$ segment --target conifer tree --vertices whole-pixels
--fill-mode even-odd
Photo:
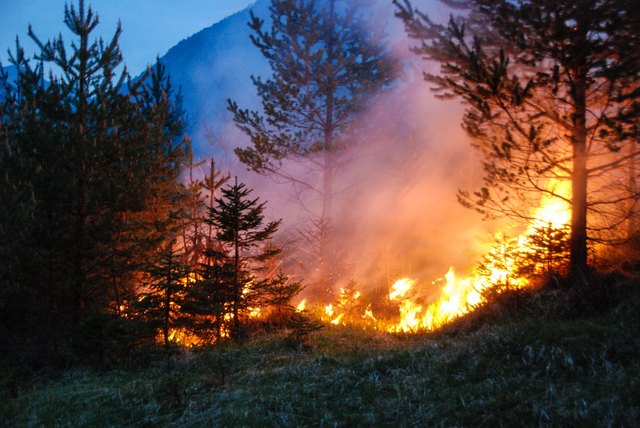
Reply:
[[[519,267],[521,272],[530,276],[549,277],[563,274],[568,266],[569,256],[569,227],[556,227],[549,224],[537,227],[528,233],[527,237],[530,248],[522,256],[522,263]]]
[[[637,82],[640,75],[640,32],[640,14],[637,2],[625,0],[589,0],[567,1],[527,0],[446,0],[446,5],[463,10],[445,25],[432,21],[428,15],[413,8],[408,0],[393,0],[410,36],[420,42],[413,50],[425,58],[440,64],[440,72],[425,75],[439,97],[461,99],[467,108],[462,124],[481,155],[485,172],[484,185],[478,192],[460,192],[460,201],[489,215],[496,214],[531,220],[531,207],[545,194],[565,201],[571,205],[570,260],[570,275],[583,284],[588,272],[587,246],[590,239],[610,240],[626,233],[620,226],[632,215],[638,195],[635,184],[634,166],[640,156],[638,126],[640,95]],[[571,183],[571,196],[556,193],[549,184],[554,181]]]
[[[216,229],[216,239],[224,245],[223,251],[218,253],[221,265],[225,272],[225,276],[229,275],[227,287],[218,291],[228,293],[224,298],[228,304],[229,312],[232,316],[231,337],[237,340],[241,335],[241,322],[247,315],[247,310],[254,305],[259,304],[259,300],[265,289],[272,281],[268,278],[261,278],[256,271],[259,263],[276,256],[281,250],[267,245],[281,224],[281,220],[264,223],[265,202],[260,203],[258,198],[249,198],[252,191],[236,179],[234,183],[222,189],[222,196],[216,199],[216,206],[209,209],[208,222]]]
[[[171,345],[171,335],[172,329],[182,326],[184,319],[182,308],[190,271],[187,265],[183,262],[180,252],[174,247],[176,242],[172,240],[159,249],[155,258],[145,269],[146,278],[143,282],[151,291],[138,295],[137,309],[141,310],[143,318],[152,327],[159,329],[162,333],[164,348],[168,349]]]
[[[190,327],[195,334],[202,339],[204,343],[214,343],[229,335],[228,319],[233,307],[234,285],[234,264],[227,256],[222,244],[209,246],[204,252],[204,259],[196,268],[195,282],[188,289],[183,309],[190,317]]]
[[[86,317],[93,313],[118,313],[135,283],[137,273],[164,240],[164,229],[171,222],[170,209],[176,194],[176,181],[180,165],[185,153],[184,146],[177,138],[182,128],[179,111],[173,102],[170,83],[159,63],[146,78],[133,82],[123,66],[118,42],[120,27],[108,43],[92,38],[99,21],[97,15],[80,0],[78,4],[65,7],[64,22],[75,40],[68,46],[61,36],[44,43],[29,29],[39,51],[34,59],[26,58],[19,43],[10,60],[19,74],[13,82],[3,77],[2,138],[1,166],[7,186],[17,191],[12,199],[6,199],[8,211],[25,213],[20,220],[3,214],[0,240],[9,239],[20,249],[6,274],[14,289],[20,289],[26,306],[33,302],[32,308],[22,313],[24,324],[43,322],[59,335],[62,342],[53,346],[61,350]],[[55,341],[57,336],[43,333],[43,342]],[[39,336],[41,329],[32,329],[30,334]],[[19,222],[18,229],[11,226],[13,219]],[[51,66],[45,80],[45,66]],[[11,236],[10,228],[19,233]]]
[[[192,242],[197,242],[200,248],[198,252],[191,250],[192,257],[189,263],[194,272],[195,281],[187,290],[187,295],[183,309],[192,317],[190,325],[195,334],[202,338],[204,342],[209,343],[219,340],[227,333],[225,329],[224,320],[229,304],[226,297],[232,294],[230,289],[232,268],[225,256],[224,247],[216,238],[216,231],[211,223],[207,221],[207,212],[214,207],[217,191],[229,180],[229,175],[224,175],[216,168],[214,160],[210,158],[209,165],[209,172],[202,180],[194,180],[191,166],[189,170],[190,178],[188,185],[188,190],[191,196],[190,211],[192,216],[187,216],[187,225],[191,225]],[[191,160],[188,165],[193,165]],[[185,247],[185,252],[190,251]],[[203,164],[205,160],[198,162]]]
[[[331,219],[334,212],[335,180],[349,147],[356,143],[356,139],[348,134],[358,114],[366,107],[369,100],[388,85],[394,76],[394,66],[382,44],[382,34],[371,30],[372,26],[366,19],[363,3],[358,1],[346,2],[335,0],[274,0],[270,6],[271,28],[252,13],[249,25],[255,34],[250,37],[268,61],[273,75],[265,80],[257,76],[252,79],[262,103],[262,112],[243,110],[230,99],[229,107],[239,128],[251,138],[251,146],[235,150],[238,157],[250,170],[284,180],[293,185],[296,196],[307,192],[320,199],[319,208],[312,208],[300,197],[301,204],[311,213],[311,232],[306,235],[314,238],[315,254],[322,289],[329,290],[332,277]],[[295,174],[282,166],[290,160],[304,165],[304,174]]]

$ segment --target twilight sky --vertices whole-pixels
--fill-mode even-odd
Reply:
[[[119,18],[122,24],[123,32],[120,39],[120,44],[129,72],[134,75],[142,71],[148,63],[153,63],[157,55],[163,56],[167,50],[183,39],[254,3],[254,0],[85,0],[85,6],[90,6],[100,16],[100,23],[95,31],[106,40],[110,40],[114,33]],[[66,42],[71,39],[63,22],[65,2],[77,5],[77,0],[0,0],[0,61],[4,66],[8,65],[7,48],[14,50],[16,35],[29,55],[33,54],[35,46],[27,34],[29,23],[33,26],[34,32],[43,42],[61,33]]]

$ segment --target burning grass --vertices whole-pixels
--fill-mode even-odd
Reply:
[[[545,311],[554,312],[574,297],[548,291],[520,298],[528,309],[513,315],[493,316],[500,309],[484,307],[484,319],[460,319],[475,328],[453,328],[428,334],[397,334],[330,325],[309,335],[309,346],[302,351],[288,346],[285,333],[264,335],[241,345],[231,343],[173,355],[173,372],[167,376],[164,362],[157,361],[150,366],[100,372],[87,369],[68,370],[54,378],[33,375],[19,380],[17,398],[11,398],[5,388],[0,417],[7,426],[199,426],[378,426],[383,425],[420,426],[636,426],[640,418],[640,297],[637,281],[624,293],[614,286],[612,307],[592,316],[556,313],[556,317],[540,316]],[[559,304],[554,307],[547,302],[555,296]],[[514,302],[501,302],[503,309]]]
[[[513,238],[499,232],[495,235],[493,245],[482,258],[472,273],[461,275],[452,267],[440,278],[433,281],[408,277],[399,278],[388,286],[387,295],[371,298],[352,281],[346,288],[341,288],[332,303],[311,309],[325,323],[336,325],[346,325],[390,332],[428,332],[441,328],[499,297],[502,293],[529,288],[534,284],[549,278],[560,278],[564,275],[568,260],[568,247],[570,208],[567,202],[570,192],[570,182],[550,181],[547,185],[550,192],[563,197],[552,197],[544,193],[522,232]],[[311,306],[305,299],[299,306],[307,308]]]

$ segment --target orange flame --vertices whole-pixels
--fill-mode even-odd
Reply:
[[[388,295],[389,302],[396,304],[399,315],[397,320],[383,323],[384,329],[390,332],[416,332],[422,330],[434,330],[469,312],[484,302],[483,292],[497,284],[504,284],[511,288],[527,287],[529,279],[518,273],[518,253],[527,255],[534,251],[531,236],[541,227],[559,229],[566,227],[570,220],[570,182],[556,182],[549,186],[549,193],[542,196],[539,209],[534,212],[533,218],[523,234],[507,244],[506,239],[500,234],[496,234],[496,242],[485,258],[482,273],[457,278],[453,267],[440,279],[432,283],[439,286],[439,293],[435,299],[425,300],[419,281],[411,278],[400,278],[391,285]],[[352,304],[362,295],[358,292],[350,296],[341,288],[337,305],[327,305],[324,309],[324,320],[334,324],[345,323],[345,307],[349,305],[348,298]],[[369,304],[360,317],[377,328],[380,324]]]
[[[392,320],[374,316],[371,303],[367,305],[361,292],[353,286],[342,288],[335,302],[322,307],[316,307],[318,316],[325,322],[335,325],[365,325],[371,328],[379,328],[391,332],[413,332],[434,330],[471,311],[485,301],[485,291],[499,284],[506,284],[507,288],[519,288],[528,286],[529,280],[518,271],[518,257],[526,256],[536,251],[532,236],[543,228],[563,229],[570,222],[570,182],[560,182],[549,185],[549,192],[544,194],[540,201],[540,208],[533,213],[533,219],[523,233],[515,239],[509,240],[498,233],[495,237],[496,242],[483,259],[482,269],[473,275],[458,277],[451,266],[445,276],[431,283],[436,289],[435,297],[431,286],[427,294],[420,280],[406,277],[396,280],[391,286],[387,294],[388,302],[397,308],[397,318]],[[195,346],[197,338],[182,329],[171,329],[170,340],[185,346]],[[264,315],[263,307],[249,308],[246,313],[249,317],[259,317]],[[307,299],[303,299],[296,307],[296,311],[301,312],[307,308]],[[184,279],[185,287],[198,280],[196,276],[189,276]],[[228,313],[224,321],[229,322],[232,316]],[[243,293],[251,291],[246,287]]]

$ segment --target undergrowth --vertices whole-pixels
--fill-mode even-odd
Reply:
[[[619,298],[613,298],[607,310],[561,316],[541,315],[544,306],[538,299],[563,298],[558,292],[518,297],[525,308],[518,317],[505,315],[510,304],[502,302],[503,311],[488,308],[482,317],[466,319],[448,329],[429,334],[397,335],[340,327],[326,327],[311,334],[306,348],[288,346],[286,333],[264,335],[243,344],[226,344],[206,349],[178,352],[172,356],[171,373],[167,373],[165,361],[104,371],[87,368],[69,368],[52,377],[37,374],[18,376],[8,368],[2,375],[5,381],[0,418],[6,426],[427,426],[636,426],[640,425],[640,295],[636,286]]]

